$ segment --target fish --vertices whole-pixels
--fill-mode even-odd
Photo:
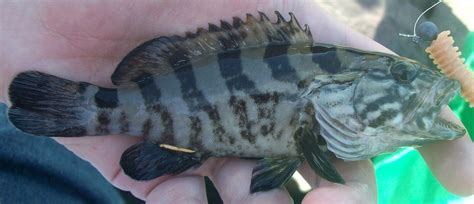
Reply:
[[[17,74],[10,84],[8,117],[12,124],[21,131],[35,135],[59,137],[97,136],[115,134],[144,137],[142,141],[128,148],[121,156],[120,165],[127,175],[136,180],[150,180],[164,175],[175,174],[197,167],[210,157],[235,157],[257,159],[249,189],[251,193],[266,191],[283,186],[305,160],[318,175],[331,182],[346,183],[330,161],[335,157],[347,161],[362,160],[406,146],[418,146],[435,141],[458,139],[466,133],[463,128],[440,117],[439,113],[460,89],[459,84],[436,70],[404,57],[315,42],[308,25],[301,26],[293,13],[289,13],[291,19],[286,20],[279,12],[275,12],[278,20],[274,23],[263,13],[259,11],[259,18],[248,13],[245,20],[234,16],[232,23],[221,21],[220,25],[210,24],[207,29],[201,28],[183,35],[161,36],[145,42],[128,53],[117,66],[111,77],[114,87],[100,87],[90,83],[73,81],[37,71],[28,71]]]

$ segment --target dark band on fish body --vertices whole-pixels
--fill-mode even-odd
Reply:
[[[273,114],[274,110],[271,110],[274,108],[269,109],[265,107],[264,108],[264,104],[271,102],[273,107],[274,107],[274,102],[273,102],[269,101],[271,100],[270,98],[272,94],[268,93],[264,93],[266,94],[252,95],[252,97],[257,105],[258,109],[258,118],[261,119],[266,118],[270,118]]]
[[[99,88],[99,89],[94,96],[97,107],[102,108],[116,108],[118,105],[118,100],[117,89],[104,88],[100,87]],[[85,87],[83,86],[79,86],[79,90],[84,90],[85,92]]]
[[[322,70],[327,72],[331,74],[335,74],[339,72],[344,68],[342,67],[341,66],[341,62],[338,60],[337,55],[337,49],[334,47],[330,47],[330,48],[322,46],[312,46],[310,50],[313,54],[313,55],[312,59],[314,63],[319,65]]]
[[[161,122],[163,126],[163,131],[160,133],[163,138],[163,141],[168,144],[172,144],[174,141],[174,130],[173,125],[174,121],[169,111],[163,106],[159,103],[156,103],[148,107],[148,109],[156,114],[159,114]]]
[[[172,144],[173,141],[174,143],[174,135],[173,122],[173,118],[171,117],[171,113],[163,106],[159,103],[156,103],[152,105],[147,107],[148,110],[151,111],[160,116],[161,123],[163,126],[163,130],[161,133],[161,137],[163,137],[163,141],[167,143],[168,144]]]
[[[272,92],[272,93],[252,94],[251,96],[253,100],[254,100],[256,104],[262,104],[270,102],[277,103],[275,104],[279,103],[279,100],[280,94],[276,92]]]
[[[154,77],[151,74],[147,73],[142,73],[142,75],[133,81],[138,85],[141,95],[144,100],[145,105],[148,107],[152,104],[158,103],[161,96],[161,93],[159,89],[154,81]]]
[[[110,133],[109,127],[108,127],[110,123],[111,122],[109,113],[105,111],[100,111],[97,115],[97,125],[95,129],[97,134],[106,134]]]
[[[240,50],[235,50],[233,51],[225,52],[217,54],[218,60],[219,68],[221,75],[226,81],[226,85],[229,91],[232,93],[236,90],[252,90],[256,88],[254,82],[249,79],[243,72],[242,61],[241,63],[240,54],[241,54]]]
[[[127,114],[126,115],[125,111],[121,111],[119,118],[119,122],[120,128],[121,133],[127,133],[129,130],[129,122]]]
[[[169,58],[169,63],[172,64],[175,70],[175,74],[180,83],[180,86],[183,100],[185,101],[191,111],[199,110],[199,107],[210,105],[210,102],[205,98],[203,93],[197,87],[195,74],[189,58],[186,55],[186,51],[176,51],[173,56]]]
[[[220,53],[217,56],[218,61],[219,65],[219,69],[223,78],[228,79],[242,74],[242,64],[240,59],[241,51],[239,50],[235,50],[231,51]]]
[[[278,80],[291,82],[294,81],[298,81],[298,77],[295,69],[291,65],[289,61],[288,55],[288,50],[290,46],[289,44],[284,44],[282,45],[270,45],[265,48],[264,58],[263,60],[268,66],[271,70],[272,74],[272,77]]]
[[[256,136],[251,133],[250,128],[251,128],[247,113],[247,108],[245,100],[239,99],[238,100],[236,96],[231,96],[229,102],[229,104],[231,107],[235,116],[237,117],[240,130],[241,130],[240,133],[242,138],[248,140],[251,144],[255,143],[256,137]]]
[[[190,146],[194,148],[197,151],[203,150],[202,135],[202,123],[199,117],[195,116],[190,116],[189,119],[191,123],[190,126],[190,137],[189,135],[190,142]]]
[[[142,136],[145,137],[149,136],[150,131],[153,126],[153,123],[151,119],[149,118],[147,119],[146,119],[142,126]]]
[[[228,90],[232,93],[237,90],[244,90],[248,93],[252,93],[251,97],[257,105],[259,118],[270,117],[272,111],[265,108],[260,105],[266,103],[270,100],[270,94],[265,94],[256,89],[254,82],[249,79],[243,72],[243,69],[240,57],[241,51],[233,51],[231,52],[222,53],[218,55],[219,63],[219,67],[221,72],[221,76],[225,79]],[[250,130],[250,121],[248,121],[246,102],[243,100],[237,100],[235,96],[232,96],[229,101],[229,104],[232,108],[239,121],[240,133],[242,138],[249,140],[249,142],[254,143],[255,141],[255,135],[252,134]],[[270,126],[265,126],[261,128],[264,136],[273,131],[274,123],[274,118],[272,118]]]
[[[317,46],[311,46],[310,51],[311,49],[311,53],[315,54],[316,53],[322,53],[322,54],[330,52],[335,52],[337,48],[333,47],[319,46],[315,45]]]
[[[163,141],[168,144],[173,144],[174,142],[174,134],[173,123],[173,119],[168,111],[162,107],[161,109],[161,113],[160,115],[164,129],[162,133]]]
[[[211,105],[207,105],[202,108],[207,114],[212,123],[213,127],[213,133],[216,138],[220,141],[222,142],[224,139],[225,130],[220,122],[220,117],[217,107]]]
[[[261,128],[261,131],[262,135],[267,135],[274,132],[275,121],[276,121],[275,115],[276,107],[280,101],[279,97],[280,97],[279,93],[275,92],[271,93],[268,93],[251,95],[251,96],[257,105],[258,113],[258,118],[261,119],[266,118],[270,119],[270,123],[268,126],[264,124]],[[267,103],[271,103],[269,108],[263,105],[264,104],[269,104]]]
[[[204,110],[208,115],[213,124],[214,130],[214,134],[219,138],[221,138],[225,131],[220,123],[220,117],[217,108],[213,107],[209,101],[205,98],[201,90],[197,88],[195,76],[191,65],[176,71],[177,78],[180,80],[181,86],[181,91],[183,95],[183,98],[191,111],[200,110]]]
[[[181,87],[182,98],[186,103],[191,112],[199,110],[205,111],[209,117],[213,125],[213,132],[216,137],[221,141],[223,140],[223,135],[226,133],[223,127],[220,123],[220,117],[216,107],[211,104],[205,97],[202,91],[197,88],[196,79],[192,65],[189,58],[186,55],[186,51],[181,50],[175,52],[173,56],[169,58],[169,63],[173,65],[175,69],[175,74],[178,79],[180,83]]]

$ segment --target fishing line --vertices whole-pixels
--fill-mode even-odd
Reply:
[[[438,28],[433,22],[427,21],[420,24],[418,31],[419,35],[417,35],[417,25],[421,17],[427,12],[442,2],[442,0],[440,0],[428,8],[419,15],[415,22],[413,29],[413,34],[407,34],[399,33],[399,36],[411,38],[415,43],[419,43],[420,39],[430,42],[430,46],[427,47],[425,51],[429,54],[429,56],[441,71],[444,74],[449,78],[459,82],[461,86],[461,93],[466,101],[470,104],[470,107],[474,107],[474,72],[470,71],[464,63],[465,59],[460,58],[461,53],[459,52],[459,48],[454,46],[454,40],[450,35],[450,31],[444,31],[438,34]]]
[[[439,1],[428,8],[420,14],[416,20],[414,25],[413,28],[413,34],[407,34],[399,33],[399,36],[408,37],[408,38],[412,38],[414,42],[418,43],[421,37],[416,34],[416,29],[418,22],[423,15],[430,10],[441,3],[442,3],[442,0],[439,0]]]

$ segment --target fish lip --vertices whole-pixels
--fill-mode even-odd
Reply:
[[[451,140],[459,138],[465,135],[466,134],[466,130],[459,125],[453,122],[449,121],[446,120],[439,115],[436,118],[434,123],[429,132],[428,138],[435,140]]]

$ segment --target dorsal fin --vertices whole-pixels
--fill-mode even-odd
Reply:
[[[274,44],[313,44],[311,33],[307,25],[302,28],[297,21],[293,13],[290,13],[291,19],[287,22],[278,11],[275,12],[278,18],[277,23],[272,23],[264,13],[259,12],[260,21],[250,14],[248,14],[245,22],[234,16],[232,26],[229,22],[222,21],[220,26],[209,24],[208,30],[199,27],[195,33],[188,32],[185,37],[175,36],[169,36],[159,37],[146,42],[136,48],[132,51],[120,62],[112,76],[112,82],[116,85],[125,85],[130,82],[139,83],[144,76],[166,74],[174,71],[186,65],[191,60],[197,60],[201,57],[217,54],[221,52],[252,47],[259,47]]]

